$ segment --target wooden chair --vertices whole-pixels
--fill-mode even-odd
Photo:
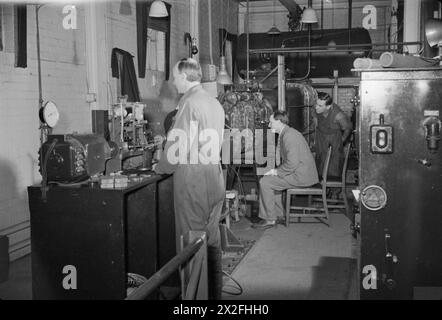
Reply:
[[[351,145],[349,142],[344,148],[345,158],[344,164],[343,166],[341,178],[328,178],[325,183],[327,188],[341,188],[343,200],[337,199],[327,199],[328,208],[333,209],[337,208],[338,209],[345,209],[347,217],[350,217],[351,215],[350,209],[346,193],[346,180],[347,176],[346,176]]]
[[[325,163],[322,174],[322,181],[314,186],[308,187],[301,187],[291,188],[286,190],[286,208],[285,213],[286,217],[286,225],[288,228],[290,221],[291,216],[298,219],[307,217],[310,218],[325,218],[327,221],[326,225],[330,226],[329,214],[326,194],[327,182],[327,175],[331,156],[333,147],[329,146]],[[291,204],[292,197],[298,195],[308,195],[308,206],[295,206]],[[323,207],[314,206],[312,200],[312,196],[321,196],[322,200]],[[291,209],[300,211],[301,209],[302,213],[291,213]],[[311,213],[312,211],[316,212],[321,211],[321,213]]]

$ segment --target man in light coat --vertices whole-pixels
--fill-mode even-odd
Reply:
[[[222,144],[225,116],[224,111],[218,100],[210,96],[202,87],[200,83],[202,74],[200,64],[195,60],[188,57],[179,61],[173,68],[174,83],[179,93],[183,95],[178,104],[178,109],[172,129],[168,132],[167,139],[160,161],[154,169],[157,173],[173,173],[174,191],[174,201],[177,236],[184,235],[191,231],[205,231],[207,235],[208,255],[209,299],[221,299],[222,280],[221,249],[219,222],[225,196],[225,187],[220,158],[220,152]]]

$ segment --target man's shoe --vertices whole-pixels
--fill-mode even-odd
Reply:
[[[252,224],[252,228],[263,229],[265,229],[273,227],[277,224],[276,223],[275,221],[264,220],[264,219],[260,221],[260,222]]]

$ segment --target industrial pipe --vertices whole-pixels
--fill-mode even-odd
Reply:
[[[338,104],[339,102],[338,96],[339,90],[339,72],[338,70],[334,70],[333,75],[334,79],[333,94],[333,100],[335,104]]]
[[[278,110],[286,111],[285,98],[285,90],[286,86],[285,81],[285,57],[282,55],[278,55]]]
[[[382,68],[382,65],[379,59],[360,58],[356,58],[353,64],[355,69],[377,69]]]
[[[384,52],[380,57],[380,62],[383,67],[388,68],[409,68],[430,67],[434,66],[439,63],[435,59],[434,61],[430,61],[423,59],[419,57],[398,54],[390,52]]]
[[[301,52],[309,52],[309,48],[311,52],[325,52],[329,51],[330,53],[343,51],[347,51],[356,49],[360,49],[360,50],[364,49],[371,51],[375,51],[371,49],[366,49],[368,47],[378,46],[397,45],[409,46],[410,45],[420,45],[422,42],[401,42],[397,43],[390,44],[386,43],[375,44],[377,43],[370,44],[372,43],[362,44],[354,44],[350,46],[346,45],[337,45],[333,46],[337,50],[329,50],[329,46],[321,46],[303,47],[281,48],[262,48],[248,50],[250,54],[265,53],[273,53],[280,54],[284,53]]]
[[[249,79],[250,63],[250,46],[249,27],[249,0],[247,0],[246,17],[246,33],[247,39],[246,48],[247,46],[246,53],[246,62],[247,66],[246,69],[246,86],[248,89],[250,78]]]

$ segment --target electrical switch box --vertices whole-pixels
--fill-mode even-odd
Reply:
[[[393,127],[390,125],[384,125],[384,117],[381,113],[380,117],[380,121],[379,125],[372,125],[370,129],[370,136],[371,152],[381,154],[389,154],[393,153]]]

